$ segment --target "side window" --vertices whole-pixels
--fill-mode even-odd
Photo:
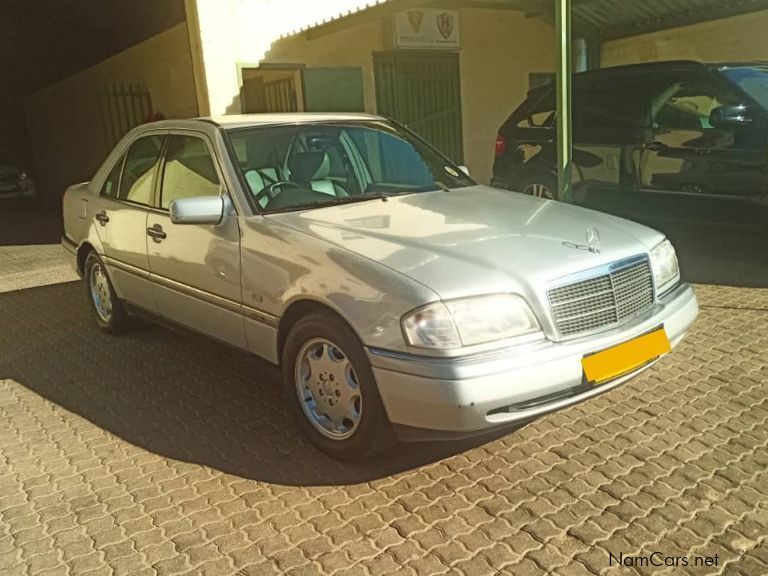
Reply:
[[[556,115],[555,112],[556,108],[555,95],[554,91],[549,90],[536,104],[531,110],[527,117],[523,118],[518,122],[517,126],[521,128],[549,127],[554,125]]]
[[[151,204],[154,183],[164,138],[160,136],[148,136],[138,140],[132,145],[127,154],[119,188],[119,198],[133,202],[147,205]]]
[[[120,179],[125,158],[123,155],[116,163],[105,181],[101,191],[101,195],[118,198]]]
[[[652,100],[651,111],[654,128],[670,130],[700,130],[712,128],[709,118],[711,113],[715,108],[728,104],[736,104],[733,98],[707,78],[683,79],[679,81],[673,81],[662,84],[657,89]]]
[[[166,209],[170,207],[171,202],[178,199],[205,196],[218,196],[220,191],[219,180],[212,157],[204,140],[200,137],[171,135],[168,143],[162,186],[161,207]]]
[[[649,118],[648,91],[643,84],[633,79],[627,79],[623,81],[600,82],[585,78],[574,90],[573,99],[573,121],[574,139],[576,143],[605,144],[625,144],[637,141],[642,135],[643,128],[647,127]]]

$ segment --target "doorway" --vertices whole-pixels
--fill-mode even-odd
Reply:
[[[463,163],[463,146],[459,54],[454,52],[437,53],[427,52],[396,51],[374,54],[374,70],[378,113],[393,119],[408,127],[434,146],[456,163]]]

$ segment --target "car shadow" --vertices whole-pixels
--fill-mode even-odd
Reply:
[[[0,198],[0,246],[36,245],[45,244],[56,244],[60,242],[63,230],[61,218],[61,204],[53,205],[44,203],[41,198]]]
[[[83,417],[117,437],[164,457],[199,464],[248,479],[293,486],[344,485],[366,482],[429,464],[478,446],[510,431],[461,442],[403,444],[364,463],[340,463],[325,456],[304,440],[283,403],[277,368],[252,356],[187,331],[147,323],[118,338],[100,332],[92,320],[81,283],[70,283],[0,294],[0,379],[11,379],[60,406]]]

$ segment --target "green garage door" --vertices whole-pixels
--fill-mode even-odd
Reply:
[[[404,52],[378,53],[374,55],[377,104],[378,113],[402,123],[425,139],[457,163],[463,163],[463,149],[459,57],[457,53]]]

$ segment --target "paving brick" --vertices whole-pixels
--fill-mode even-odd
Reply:
[[[659,571],[637,568],[637,574],[673,573],[754,575],[768,573],[768,479],[768,410],[763,402],[768,392],[768,290],[703,287],[701,318],[676,352],[633,381],[579,406],[543,418],[511,434],[462,445],[407,445],[370,463],[339,464],[315,452],[299,437],[281,400],[278,371],[264,363],[194,335],[149,325],[120,338],[108,338],[93,327],[79,285],[61,285],[0,294],[0,378],[0,424],[0,574],[151,576],[177,574],[229,576],[343,574],[396,575],[457,574],[461,576],[549,573],[574,576],[607,573],[609,553],[638,554],[656,549],[677,554],[719,555],[723,563],[714,571]]]

